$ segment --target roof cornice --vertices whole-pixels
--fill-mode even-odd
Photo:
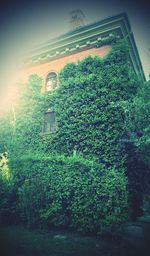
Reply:
[[[25,55],[28,56],[25,58],[24,67],[29,66],[37,65],[49,61],[60,58],[67,55],[91,48],[95,47],[100,41],[102,45],[107,43],[111,44],[113,38],[125,38],[130,46],[130,55],[131,61],[135,71],[143,81],[145,78],[138,52],[130,25],[128,18],[126,13],[122,13],[115,16],[109,17],[100,21],[81,27],[75,30],[71,31],[41,45],[36,49]]]

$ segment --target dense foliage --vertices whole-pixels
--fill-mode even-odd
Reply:
[[[132,122],[133,127],[135,134],[135,141],[136,145],[139,149],[145,162],[150,166],[150,80],[140,85],[142,86],[138,87],[138,91],[135,98],[134,99],[133,105],[134,113],[130,111],[132,116],[133,118],[134,116],[134,122]]]
[[[108,170],[102,165],[97,164],[92,161],[86,160],[83,157],[74,155],[70,157],[60,156],[40,157],[42,156],[28,156],[11,163],[15,174],[14,181],[14,185],[18,188],[17,192],[18,196],[18,205],[22,220],[30,226],[42,224],[43,226],[45,224],[50,227],[72,228],[85,233],[98,232],[103,232],[103,227],[111,229],[126,220],[127,214],[127,198],[126,187],[127,181],[123,173],[110,167]]]
[[[8,151],[10,160],[10,168],[12,176],[11,187],[15,201],[13,208],[20,217],[20,219],[29,225],[45,224],[50,226],[55,226],[72,228],[84,232],[101,232],[103,228],[108,225],[112,227],[125,220],[127,216],[127,181],[125,175],[127,154],[123,141],[131,129],[131,124],[127,122],[127,107],[133,106],[133,100],[137,92],[139,85],[137,78],[129,64],[128,53],[128,48],[122,43],[115,45],[107,57],[103,59],[88,57],[82,61],[76,64],[72,63],[68,64],[59,74],[60,85],[58,89],[51,92],[41,93],[41,79],[34,74],[26,85],[19,85],[19,91],[18,102],[15,106],[15,119],[12,118],[12,109],[5,118],[1,117],[1,121],[4,124],[0,130],[1,146],[1,152]],[[55,132],[47,134],[42,133],[42,127],[44,119],[44,113],[50,108],[56,113],[57,129]]]
[[[70,154],[75,150],[87,158],[91,158],[96,157],[99,161],[105,163],[107,167],[114,165],[119,166],[124,162],[123,158],[121,140],[125,133],[125,127],[124,123],[125,117],[124,105],[129,104],[137,89],[138,83],[135,78],[135,76],[128,64],[128,49],[124,46],[116,46],[107,57],[108,58],[102,60],[97,57],[93,58],[89,57],[77,64],[68,64],[60,74],[60,83],[61,85],[56,94],[52,94],[46,95],[46,106],[45,111],[50,106],[56,113],[58,128],[57,132],[47,137],[45,141],[45,152],[56,152]]]
[[[143,198],[145,198],[147,202],[145,203],[150,206],[149,194],[150,196],[150,138],[150,95],[150,81],[144,82],[146,83],[141,83],[136,94],[130,107],[128,106],[126,110],[126,122],[128,123],[127,132],[127,138],[131,140],[125,143],[126,152],[128,156],[126,166],[127,164],[127,173],[129,180],[129,184],[130,202],[132,206],[133,214],[132,212],[133,217],[138,215],[142,213],[143,203]]]

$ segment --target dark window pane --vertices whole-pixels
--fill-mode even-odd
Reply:
[[[48,132],[55,131],[56,127],[55,117],[55,113],[53,112],[47,112],[46,114],[45,112],[44,121],[44,132]]]
[[[54,112],[51,112],[50,115],[50,120],[51,130],[54,130],[55,128],[55,116]]]

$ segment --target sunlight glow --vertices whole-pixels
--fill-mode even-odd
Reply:
[[[7,85],[3,90],[3,91],[0,96],[0,114],[2,115],[10,111],[12,111],[12,109],[13,109],[17,102],[17,97],[19,92],[18,89],[17,82],[18,78],[17,75],[12,78],[11,76],[11,79],[7,79]]]

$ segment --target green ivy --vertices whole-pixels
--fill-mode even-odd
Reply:
[[[45,145],[45,152],[61,153],[69,155],[75,150],[87,158],[96,158],[100,161],[106,163],[106,166],[122,165],[124,161],[124,153],[122,154],[120,141],[126,132],[125,121],[125,113],[123,104],[130,104],[131,101],[137,90],[138,84],[136,77],[128,63],[128,48],[124,45],[116,45],[108,56],[104,59],[88,57],[77,64],[72,63],[65,66],[65,67],[60,74],[60,87],[56,93],[46,94],[45,99],[46,108],[51,107],[56,113],[58,127],[58,131],[54,134],[51,134],[44,139]]]
[[[0,117],[0,121],[5,125],[0,129],[1,147],[1,152],[7,151],[9,153],[11,174],[13,177],[12,186],[15,194],[16,206],[16,210],[24,221],[29,225],[44,223],[50,226],[55,226],[72,228],[84,232],[101,232],[108,224],[111,228],[126,219],[127,213],[127,195],[126,186],[127,182],[124,174],[126,154],[121,141],[125,137],[128,130],[128,124],[126,121],[126,106],[132,106],[133,98],[136,93],[139,83],[138,79],[129,63],[129,49],[123,42],[115,44],[111,51],[105,58],[101,59],[98,57],[88,57],[80,62],[67,64],[59,75],[59,87],[56,91],[40,93],[41,83],[41,79],[36,75],[31,76],[27,84],[19,85],[18,86],[20,92],[15,109],[16,120],[11,124],[12,115],[11,111],[6,117]],[[42,134],[42,127],[44,119],[44,114],[50,107],[55,112],[58,128],[56,133]]]

